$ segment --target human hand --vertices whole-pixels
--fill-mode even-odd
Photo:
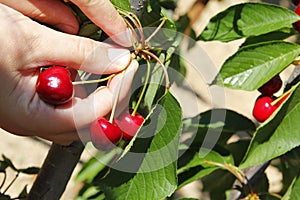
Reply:
[[[0,41],[2,48],[0,48],[0,127],[14,134],[29,136],[38,136],[55,142],[61,144],[68,144],[73,141],[79,139],[79,135],[75,132],[80,129],[84,130],[89,124],[98,117],[107,115],[111,110],[113,102],[113,92],[120,81],[121,76],[117,75],[112,79],[107,87],[101,87],[87,97],[82,99],[75,96],[70,103],[61,106],[53,107],[43,102],[35,91],[36,81],[40,70],[40,66],[55,65],[61,65],[94,73],[113,73],[118,72],[127,67],[126,74],[120,95],[120,100],[124,99],[127,93],[129,92],[132,79],[137,68],[137,62],[131,62],[130,53],[128,50],[113,47],[106,44],[94,41],[90,39],[62,33],[41,25],[31,20],[20,13],[0,3]],[[86,136],[82,135],[80,137],[83,138]]]
[[[23,1],[15,0],[0,0],[0,2],[14,9],[31,18],[43,23],[51,25],[56,28],[64,32],[72,34],[76,34],[78,32],[79,26],[76,18],[69,7],[59,0],[21,0]],[[131,46],[131,41],[129,32],[127,30],[127,26],[122,18],[115,9],[109,0],[69,0],[78,6],[89,18],[92,21],[101,28],[107,35],[111,37],[114,41],[123,46]]]

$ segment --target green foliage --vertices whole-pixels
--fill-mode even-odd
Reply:
[[[118,10],[119,9],[126,11],[130,11],[130,4],[129,0],[121,0],[123,1],[115,0],[111,0],[111,1],[115,6]]]
[[[300,52],[300,46],[296,44],[282,41],[271,41],[269,42],[264,42],[256,44],[249,45],[241,48],[232,56],[224,63],[219,73],[214,82],[216,84],[230,88],[235,89],[239,89],[251,91],[257,89],[273,77],[282,71],[292,63],[298,56]],[[269,73],[264,73],[267,71]]]
[[[244,168],[262,163],[282,155],[296,147],[300,145],[300,137],[299,132],[300,128],[300,124],[297,122],[300,116],[300,87],[298,86],[293,93],[289,99],[281,108],[277,114],[271,119],[258,128],[256,133],[252,140],[247,154],[244,161],[240,167]]]
[[[299,176],[297,176],[292,183],[289,188],[287,192],[282,199],[283,200],[296,200],[300,198],[300,180]]]
[[[165,93],[165,77],[163,68],[156,60],[150,59],[151,69],[150,77],[142,103],[139,108],[139,112],[146,116],[145,122],[131,142],[121,144],[119,149],[107,153],[100,152],[93,158],[87,162],[77,176],[77,181],[85,183],[78,195],[77,200],[92,199],[173,199],[177,190],[194,181],[203,181],[203,191],[208,193],[211,199],[225,199],[236,189],[242,198],[248,195],[258,195],[260,199],[280,199],[280,195],[284,195],[284,199],[299,199],[299,168],[300,159],[298,155],[300,143],[299,131],[300,103],[300,90],[298,85],[294,86],[288,99],[267,121],[261,124],[256,123],[236,111],[225,108],[213,108],[193,117],[183,119],[180,105],[170,92]],[[292,24],[300,19],[298,15],[284,7],[263,3],[245,3],[232,6],[213,17],[203,31],[198,36],[192,29],[191,34],[192,38],[206,42],[215,40],[227,42],[239,39],[244,40],[238,50],[225,61],[221,67],[212,84],[228,88],[249,91],[254,91],[276,75],[284,71],[300,55],[300,46],[289,37],[295,35]],[[144,32],[147,39],[164,19],[165,21],[150,42],[151,50],[167,68],[172,84],[176,83],[180,85],[185,73],[185,63],[181,58],[182,35],[189,26],[190,20],[187,14],[174,20],[168,11],[176,9],[176,1],[162,1],[148,0],[144,13],[140,17],[141,24],[146,27]],[[269,184],[268,179],[263,170],[256,173],[261,176],[253,178],[247,173],[262,164],[275,166],[282,171],[284,187],[278,195],[268,193]],[[93,38],[101,36],[101,31],[79,13],[82,20],[80,34],[86,37]],[[143,84],[145,79],[145,59],[141,56],[137,56],[140,66],[135,81],[137,85]],[[112,1],[117,8],[127,11],[131,8],[128,0],[122,1]],[[130,100],[130,105],[135,105],[141,89],[135,87]],[[0,162],[0,172],[13,165],[8,161]],[[182,77],[171,74],[175,71],[179,73]],[[193,41],[190,46],[195,45],[197,41]]]
[[[150,115],[146,120],[147,128],[142,128],[138,134],[138,137],[133,141],[131,141],[130,148],[123,157],[111,166],[109,172],[105,177],[105,178],[99,181],[100,188],[103,189],[107,199],[142,199],[146,197],[152,199],[161,199],[171,195],[176,190],[177,182],[176,171],[179,136],[181,128],[181,113],[179,105],[172,95],[168,93],[159,101],[157,106],[153,110]]]
[[[218,14],[211,19],[209,23],[205,29],[197,39],[207,41],[217,40],[225,42],[247,37],[260,35],[279,30],[287,27],[291,27],[292,23],[300,19],[298,15],[291,11],[285,8],[270,4],[260,3],[246,3],[242,4],[235,5]]]

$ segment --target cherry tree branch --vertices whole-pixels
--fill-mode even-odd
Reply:
[[[67,184],[73,172],[73,171],[77,164],[84,149],[84,145],[80,142],[74,142],[68,146],[64,146],[57,144],[52,144],[52,145],[36,179],[29,193],[28,199],[37,199],[42,200],[55,199],[59,199],[65,190]]]
[[[140,19],[142,15],[145,11],[147,7],[148,1],[149,0],[130,0],[131,8],[131,12],[133,13]]]

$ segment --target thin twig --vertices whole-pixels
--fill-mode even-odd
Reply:
[[[170,82],[166,66],[162,63],[162,62],[156,55],[149,51],[143,50],[142,51],[142,52],[149,56],[158,62],[161,66],[163,70],[165,78],[166,85],[165,86],[165,93],[167,92],[170,86]]]
[[[119,98],[119,97],[123,83],[124,78],[126,70],[127,69],[123,70],[121,76],[122,76],[121,79],[120,83],[117,89],[116,96],[114,98],[112,109],[111,114],[109,120],[110,123],[113,123],[113,121],[117,105]]]
[[[150,36],[146,39],[145,38],[145,43],[148,43],[158,32],[163,26],[167,19],[165,16],[162,20],[162,22],[160,24]]]

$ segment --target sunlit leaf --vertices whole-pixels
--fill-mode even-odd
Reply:
[[[280,41],[270,41],[272,42],[260,43],[254,45],[250,45],[240,49],[232,56],[226,60],[216,78],[213,83],[219,85],[234,89],[238,89],[250,91],[257,89],[273,77],[288,67],[291,62],[300,55],[300,46],[296,44]]]
[[[245,37],[255,36],[264,34],[278,30],[287,27],[292,27],[292,23],[300,20],[299,16],[292,11],[286,8],[271,4],[261,3],[244,3],[242,4],[234,5],[222,12],[221,12],[211,19],[204,31],[200,35],[198,38],[200,40],[209,41],[214,40],[218,40],[226,42],[238,39]]]

